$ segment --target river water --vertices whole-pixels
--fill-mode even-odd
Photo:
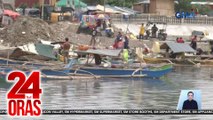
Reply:
[[[209,67],[203,67],[199,68],[193,67],[175,67],[173,71],[166,76],[160,79],[143,79],[145,78],[137,79],[112,79],[90,80],[56,81],[42,81],[43,94],[42,97],[42,108],[49,109],[159,109],[157,110],[164,109],[176,109],[180,93],[180,91],[186,89],[190,89],[201,90],[202,94],[202,109],[213,109],[213,68]],[[39,118],[32,118],[35,119],[39,119],[44,120],[48,119],[53,120],[82,120],[80,119],[87,120],[121,120],[125,119],[129,120],[146,119],[160,120],[171,119],[193,120],[206,119],[212,120],[213,116],[195,115],[94,115],[96,116],[88,115],[73,115],[71,116],[67,115],[63,116],[57,115],[51,115],[49,116],[42,116]],[[7,84],[0,84],[0,109],[6,109],[6,93],[8,88]],[[0,119],[13,119],[6,116],[0,116]],[[31,119],[29,118],[21,118],[24,119]],[[20,119],[19,117],[14,119]]]

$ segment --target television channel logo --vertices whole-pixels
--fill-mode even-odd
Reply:
[[[177,19],[188,18],[195,18],[196,14],[193,12],[187,12],[181,11],[183,12],[176,12],[175,16]]]

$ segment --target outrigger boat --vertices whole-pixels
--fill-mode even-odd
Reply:
[[[71,68],[69,71],[72,75],[88,75],[99,76],[104,78],[106,77],[115,78],[136,77],[142,77],[155,78],[159,78],[163,76],[172,71],[173,66],[171,65],[173,64],[166,64],[158,66],[149,66],[133,68],[130,67],[130,68],[109,67],[93,66],[88,66],[88,64],[85,65],[77,65],[77,67],[76,68],[74,64],[72,67],[68,66]],[[110,49],[100,50],[90,49],[86,51],[74,51],[80,55],[91,54],[99,55],[104,56],[118,57],[120,55],[121,51],[122,50],[108,50]]]
[[[41,74],[41,80],[82,80],[95,79],[100,78],[99,76],[87,75],[76,75],[78,74],[74,75],[70,74],[70,73],[63,69],[46,69],[48,68],[43,69],[39,69],[35,68],[36,69],[19,69],[19,70],[24,72],[24,73],[28,75],[33,70],[39,70]],[[5,81],[7,74],[13,70],[17,70],[16,69],[10,68],[6,67],[8,68],[2,68],[1,66],[0,71],[0,80],[3,81],[1,80]]]
[[[172,71],[172,65],[170,64],[166,65],[162,65],[161,67],[140,68],[136,69],[127,69],[111,68],[93,67],[81,67],[77,69],[72,69],[71,68],[70,73],[74,75],[77,74],[88,75],[99,76],[103,78],[107,77],[108,78],[122,78],[129,77],[127,78],[136,77],[142,77],[155,78],[159,78],[163,76]]]
[[[26,66],[25,68],[21,68],[23,67],[23,62],[17,63],[15,62],[17,61],[12,61],[8,62],[11,64],[15,64],[16,68],[14,68],[20,70],[24,69],[25,72],[28,73],[33,70],[40,70],[41,74],[42,80],[64,80],[83,79],[87,79],[104,78],[108,77],[109,78],[125,78],[138,77],[159,78],[163,76],[172,71],[172,64],[166,64],[158,66],[154,65],[155,66],[135,67],[105,67],[94,65],[96,66],[91,66],[79,64],[77,63],[76,59],[71,59],[69,63],[63,68],[55,68],[55,66],[49,66],[44,64],[40,65],[41,64],[35,64],[35,66],[30,68],[29,67],[30,63],[28,63],[29,65],[25,64]],[[98,50],[90,49],[86,51],[76,51],[76,53],[87,54],[94,54],[104,56],[116,57],[120,56],[121,50],[108,50],[110,49],[102,50]],[[1,76],[5,77],[7,73],[15,69],[10,66],[1,66],[0,73]],[[5,63],[7,61],[1,60],[3,61],[0,61]],[[17,66],[20,65],[20,67]]]

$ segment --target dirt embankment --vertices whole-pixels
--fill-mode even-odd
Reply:
[[[1,31],[0,32],[0,38],[5,41],[4,42],[6,45],[6,43],[10,43],[11,46],[14,46],[26,44],[32,42],[37,42],[38,38],[48,40],[52,40],[52,39],[54,36],[55,35],[51,28],[47,23],[40,19],[37,19],[29,17],[19,17],[15,22]]]
[[[16,46],[23,45],[29,43],[33,43],[37,42],[41,39],[48,41],[62,41],[67,37],[69,38],[71,42],[79,44],[89,44],[90,38],[91,40],[91,35],[87,33],[89,33],[90,32],[84,33],[80,32],[80,34],[78,33],[79,31],[78,30],[79,24],[73,23],[71,23],[67,21],[50,24],[49,24],[42,20],[41,19],[28,17],[22,16],[17,19],[14,23],[4,29],[0,31],[0,39],[4,40],[4,44],[10,43],[10,46]],[[111,38],[103,36],[98,37],[101,42],[100,46],[108,47],[112,45],[114,41],[115,38]],[[140,42],[136,40],[131,40],[130,42],[130,46],[133,47],[141,46],[141,42]],[[119,29],[115,29],[115,34],[117,34],[118,30]]]

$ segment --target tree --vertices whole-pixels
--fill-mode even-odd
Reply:
[[[132,6],[134,3],[140,1],[138,0],[105,0],[105,4],[111,5],[114,6],[121,6],[128,7],[132,7]],[[95,0],[97,1],[91,0],[84,0],[82,1],[89,5],[95,5],[99,4],[104,5],[104,0]]]
[[[19,7],[23,9],[27,8],[28,5],[25,3],[24,3],[19,6]]]
[[[208,14],[211,10],[209,6],[203,5],[193,5],[193,9],[196,9],[199,14],[204,15]]]
[[[210,8],[208,6],[204,5],[199,5],[197,4],[193,5],[190,3],[194,1],[192,0],[178,0],[178,4],[175,5],[175,11],[178,12],[182,12],[182,11],[186,12],[190,12],[191,10],[192,9],[196,11],[200,14],[208,14],[206,13],[210,12]]]
[[[178,12],[185,11],[183,12],[188,12],[192,9],[192,5],[191,4],[192,0],[178,0],[178,2],[179,3],[175,4],[175,11]]]
[[[33,6],[34,8],[38,8],[39,10],[40,6],[38,3],[37,4],[36,2]]]

